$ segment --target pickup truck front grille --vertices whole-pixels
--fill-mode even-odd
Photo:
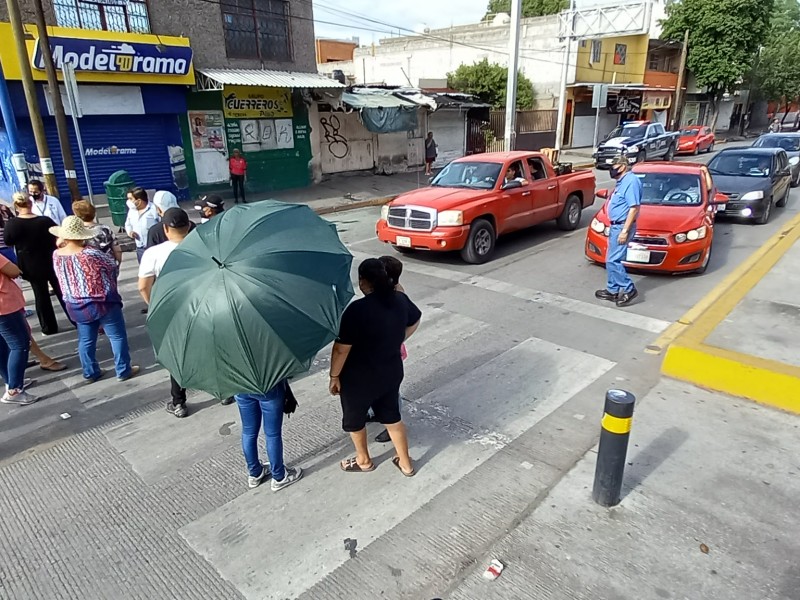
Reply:
[[[418,231],[430,231],[435,227],[436,211],[437,210],[423,207],[403,206],[389,208],[388,223],[390,227],[407,230]]]

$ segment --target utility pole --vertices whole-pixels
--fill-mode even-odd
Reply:
[[[79,190],[77,177],[69,139],[67,122],[60,92],[60,88],[52,55],[42,3],[42,0],[33,0],[39,37],[39,47],[43,60],[47,77],[50,96],[55,118],[66,179],[69,187],[72,201],[81,200],[82,196]]]
[[[685,84],[685,75],[688,50],[689,32],[688,28],[685,32],[682,48],[675,95],[675,104],[673,112],[673,130],[678,130],[681,126],[682,111],[684,99],[683,88]]]
[[[516,110],[517,100],[519,45],[521,18],[521,0],[511,0],[511,13],[508,68],[506,102],[505,132],[504,139],[506,151],[511,151],[515,149],[516,135]]]
[[[559,92],[555,149],[558,154],[562,148],[565,123],[567,99],[566,98],[569,61],[572,38],[574,34],[575,18],[575,0],[570,0],[570,5],[567,25],[564,42],[565,46],[562,61],[562,67]]]
[[[48,193],[58,197],[58,190],[44,128],[36,94],[35,86],[25,40],[25,34],[18,0],[7,0],[10,23],[20,65],[21,75],[27,106],[39,156],[42,173],[44,178]]]

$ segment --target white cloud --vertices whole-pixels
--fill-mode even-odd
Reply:
[[[407,30],[420,31],[427,27],[433,29],[478,22],[485,13],[488,0],[407,0],[400,2],[385,0],[314,0],[315,30],[318,37],[350,38],[357,37],[365,44],[391,35],[410,34]],[[362,20],[357,17],[362,17],[381,22],[377,23]],[[399,32],[397,28],[406,28]]]

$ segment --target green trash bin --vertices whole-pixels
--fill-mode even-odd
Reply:
[[[112,174],[104,184],[107,196],[109,208],[114,226],[119,227],[123,227],[125,223],[128,209],[126,203],[127,197],[127,193],[131,188],[135,187],[135,183],[130,176],[128,172],[123,169]]]

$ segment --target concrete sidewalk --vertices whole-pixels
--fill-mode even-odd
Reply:
[[[739,267],[675,326],[664,334],[665,341],[669,344],[661,370],[669,376],[711,389],[749,399],[800,414],[800,363],[796,351],[800,330],[800,283],[796,275],[800,257],[800,217],[796,217]]]
[[[639,402],[635,413],[622,504],[609,510],[592,503],[591,494],[597,450],[590,451],[508,535],[476,557],[478,563],[467,578],[442,598],[457,600],[502,600],[532,598],[554,600],[690,599],[697,600],[797,600],[800,596],[800,515],[796,509],[796,499],[800,494],[799,417],[665,379]],[[495,557],[507,566],[500,578],[491,583],[481,577],[487,565]]]

